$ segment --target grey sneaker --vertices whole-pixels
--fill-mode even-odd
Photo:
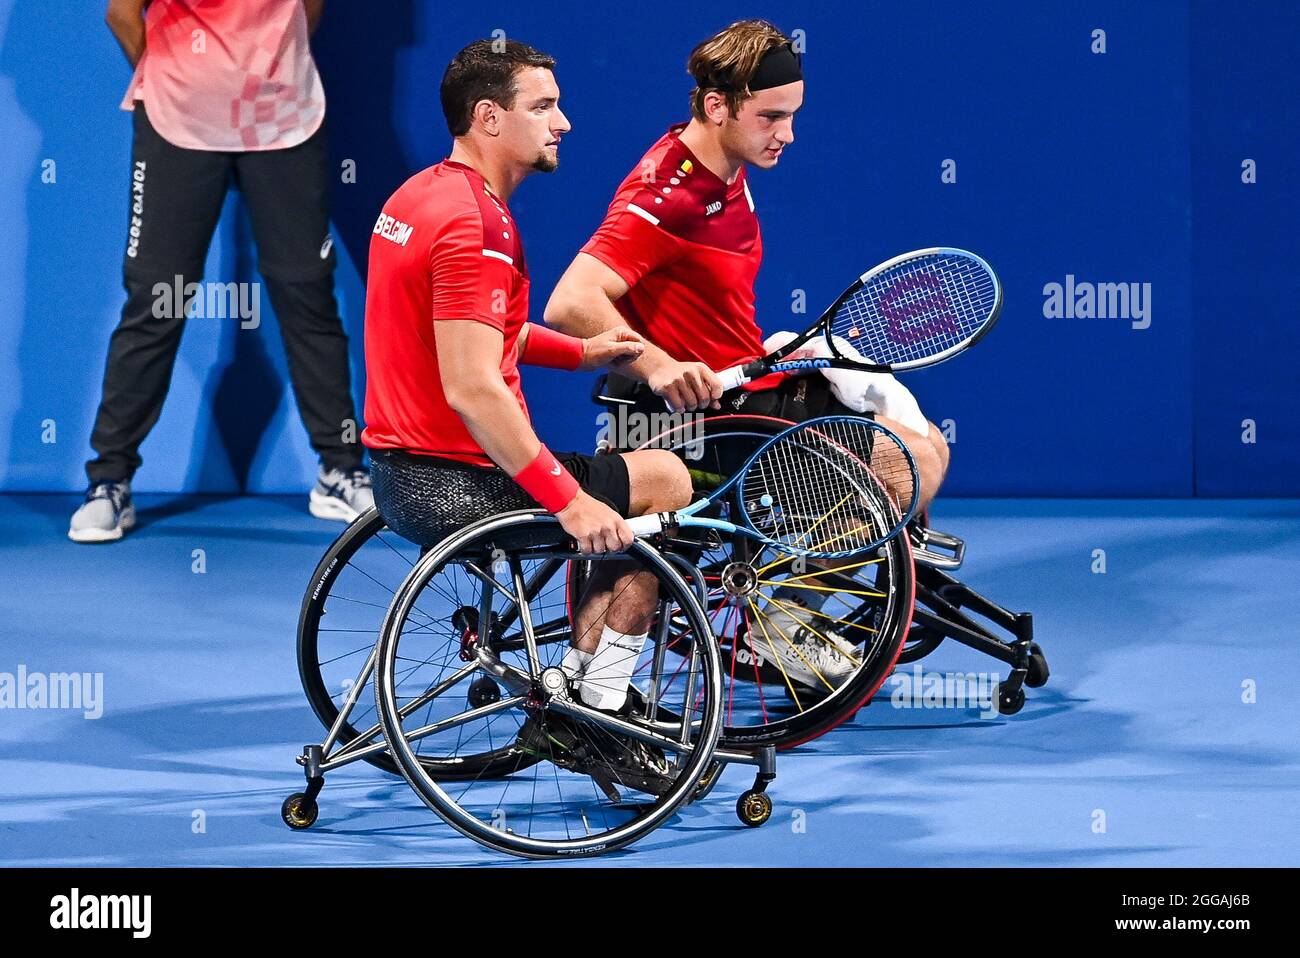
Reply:
[[[349,522],[374,504],[370,473],[363,466],[347,470],[326,469],[322,466],[315,486],[310,493],[309,508],[311,514],[319,518]]]
[[[844,684],[857,670],[860,665],[858,650],[835,632],[821,627],[821,623],[812,623],[812,615],[805,610],[799,610],[806,618],[802,620],[783,608],[769,608],[764,611],[765,629],[756,626],[747,637],[748,643],[767,659],[779,658],[785,675],[799,684],[829,693]]]
[[[69,527],[68,536],[72,541],[84,543],[117,541],[136,524],[136,513],[132,501],[129,481],[100,480],[90,483],[84,502],[74,514]]]

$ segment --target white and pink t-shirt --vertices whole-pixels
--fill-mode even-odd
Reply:
[[[146,46],[121,106],[132,111],[136,99],[144,102],[152,125],[164,139],[181,148],[217,151],[269,150],[291,147],[307,140],[319,127],[324,117],[325,101],[322,84],[310,51],[308,30],[303,0],[153,0],[145,12]]]

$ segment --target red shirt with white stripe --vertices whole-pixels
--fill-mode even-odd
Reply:
[[[600,227],[582,249],[614,270],[630,287],[615,304],[630,326],[678,361],[700,361],[717,370],[747,362],[765,354],[762,334],[755,320],[754,281],[761,263],[762,247],[759,225],[743,167],[730,186],[706,168],[678,138],[686,124],[677,124],[656,143],[620,185]]]
[[[215,151],[249,151],[288,148],[304,142],[320,127],[326,109],[323,87],[311,53],[303,0],[152,0],[145,12],[146,46],[120,107],[132,111],[136,100],[144,101],[151,124],[164,139],[181,148]]]
[[[468,166],[447,159],[412,176],[389,198],[375,225],[370,245],[365,318],[366,383],[364,444],[369,448],[410,450],[485,466],[493,465],[444,396],[435,342],[434,322],[466,319],[485,324],[503,333],[502,377],[527,416],[516,358],[518,335],[528,316],[529,283],[516,224],[506,205],[489,190],[481,176]]]

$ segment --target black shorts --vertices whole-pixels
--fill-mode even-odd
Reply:
[[[510,511],[538,508],[538,504],[500,467],[483,467],[444,458],[396,450],[372,449],[371,454],[375,502],[387,524],[401,536],[422,546],[434,546],[456,530],[482,519]],[[582,489],[627,518],[630,510],[630,483],[626,462],[621,455],[588,456],[578,453],[555,453],[556,459],[572,473]]]

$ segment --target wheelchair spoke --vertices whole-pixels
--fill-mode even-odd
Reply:
[[[522,705],[526,701],[524,696],[506,697],[497,702],[461,713],[455,716],[422,726],[412,731],[403,733],[408,742],[416,742],[436,734],[496,713]]]
[[[416,697],[399,709],[399,713],[402,717],[406,717],[416,710],[437,697],[467,676],[480,668],[480,664],[476,661],[468,664],[449,678]]]
[[[759,670],[757,658],[751,655],[751,663],[754,674],[754,680],[759,700],[762,722],[766,725],[769,721],[764,694],[763,684]],[[746,636],[753,635],[749,617],[748,608],[743,608],[742,612],[746,627]],[[733,642],[733,657],[735,653],[735,646]]]
[[[766,626],[766,618],[753,600],[749,600],[749,607],[758,622],[764,638],[772,653],[771,661],[775,663],[780,671],[786,687],[794,701],[797,709],[802,713],[803,707],[799,699],[797,691],[787,672],[780,656],[777,652]]]
[[[529,678],[535,680],[539,678],[542,670],[532,622],[532,615],[521,565],[518,556],[511,555],[509,563],[515,591],[515,599],[526,648],[529,667]]]
[[[772,596],[769,601],[783,611],[790,613],[794,611],[815,611],[810,609],[802,610],[797,607],[784,603]],[[822,642],[828,645],[832,644],[826,634],[818,630],[810,623],[805,623],[803,627],[816,636]],[[846,652],[840,652],[857,668],[863,663],[857,657]],[[834,618],[818,611],[817,613],[832,621],[836,621]]]
[[[483,571],[475,561],[466,560],[463,564],[466,569],[478,579],[485,586],[497,590],[509,602],[513,602],[515,597],[507,588],[499,583],[494,576]]]

